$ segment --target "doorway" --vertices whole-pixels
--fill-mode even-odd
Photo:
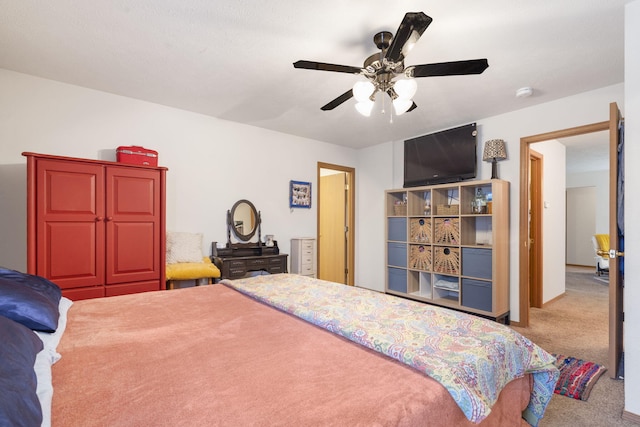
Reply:
[[[519,233],[520,237],[519,252],[519,302],[520,318],[517,326],[525,327],[529,326],[530,290],[529,278],[531,265],[530,261],[529,210],[530,190],[529,186],[530,172],[530,145],[534,143],[603,131],[608,131],[609,137],[610,168],[609,177],[610,198],[607,202],[609,210],[609,230],[611,245],[611,251],[609,284],[609,367],[612,377],[616,376],[620,365],[623,346],[622,341],[623,316],[622,307],[622,278],[618,270],[618,257],[625,254],[616,251],[618,247],[617,200],[618,147],[620,139],[622,118],[616,103],[610,103],[610,117],[608,121],[521,138],[520,149],[520,192]]]
[[[354,267],[355,217],[354,213],[355,199],[355,168],[318,162],[317,172],[318,192],[318,261],[318,278],[324,280],[350,285],[354,285]]]
[[[531,151],[530,145],[534,143],[559,139],[566,137],[580,135],[607,130],[609,129],[609,121],[588,125],[521,138],[520,157],[521,178],[520,183],[520,239],[522,243],[523,250],[520,250],[520,271],[519,278],[520,284],[519,288],[520,292],[520,313],[519,326],[526,327],[529,325],[529,307],[531,306],[530,295],[530,288],[529,279],[532,267],[530,260],[530,251],[533,247],[530,243],[529,216],[530,207],[529,205],[532,195],[530,190],[529,181],[532,177],[530,168],[531,158]]]

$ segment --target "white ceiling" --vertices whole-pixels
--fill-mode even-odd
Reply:
[[[292,1],[130,0],[91,1],[79,0],[0,0],[0,67],[11,70],[192,111],[224,119],[355,148],[416,136],[605,86],[623,82],[623,40],[624,4],[631,0],[478,0],[438,1],[325,0],[321,2]],[[434,19],[404,63],[408,65],[481,58],[488,58],[489,68],[481,75],[418,78],[417,109],[400,117],[374,115],[366,119],[355,112],[353,99],[326,113],[319,108],[350,88],[359,76],[341,73],[294,69],[292,63],[300,59],[361,67],[363,60],[377,50],[371,39],[378,30],[395,31],[407,11],[423,11]],[[528,98],[515,98],[516,89],[532,85],[535,94]]]
[[[568,174],[589,172],[596,171],[605,171],[609,170],[609,131],[600,131],[581,135],[563,138],[558,141],[566,146],[566,171]]]

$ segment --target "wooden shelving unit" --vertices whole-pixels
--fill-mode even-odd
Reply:
[[[509,182],[500,180],[482,180],[385,191],[386,205],[386,277],[385,292],[399,296],[473,313],[508,323],[509,309]]]

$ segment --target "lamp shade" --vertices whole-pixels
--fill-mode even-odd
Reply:
[[[370,100],[360,102],[356,103],[355,107],[358,112],[362,115],[366,117],[369,117],[373,108],[374,104],[374,102]]]
[[[375,89],[375,86],[369,81],[359,81],[354,84],[352,91],[355,99],[360,102],[368,102]]]
[[[507,159],[506,146],[505,141],[501,139],[494,139],[485,142],[483,154],[483,161],[498,161]]]
[[[408,111],[411,106],[413,105],[413,101],[410,99],[406,99],[398,97],[394,100],[393,101],[393,105],[396,115],[401,115]]]
[[[401,98],[409,100],[413,98],[417,90],[417,84],[415,80],[411,79],[403,79],[395,82],[394,87],[395,91],[398,95]]]

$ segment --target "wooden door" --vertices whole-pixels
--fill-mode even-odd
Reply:
[[[160,289],[160,254],[161,243],[160,222],[161,192],[160,173],[156,170],[112,166],[107,168],[106,177],[106,273],[107,295],[136,292],[155,289]],[[112,286],[116,284],[125,284],[119,288]],[[134,286],[131,282],[139,282]]]
[[[543,155],[530,149],[530,166],[529,229],[529,302],[531,307],[542,308],[543,302],[543,259],[542,255],[543,241],[543,229],[542,225],[543,211],[542,207],[543,201],[543,196],[542,192],[543,184]]]
[[[346,192],[346,173],[340,172],[321,177],[319,196],[321,198],[319,219],[321,232],[319,236],[319,270],[318,275],[320,279],[347,284],[346,271],[347,267],[346,260]]]
[[[36,228],[35,232],[36,252],[35,274],[48,278],[60,286],[67,296],[82,298],[104,296],[104,219],[105,215],[104,196],[104,170],[101,165],[50,160],[37,160],[36,173]],[[85,287],[81,295],[68,291],[79,287]]]
[[[611,378],[617,378],[621,364],[621,359],[623,352],[623,288],[624,284],[623,263],[624,249],[621,245],[624,235],[624,219],[623,215],[624,188],[619,189],[619,175],[624,158],[623,134],[622,118],[616,103],[610,103],[610,119],[609,123],[610,143],[609,216],[610,252],[611,256],[609,262],[609,367],[608,371]]]

